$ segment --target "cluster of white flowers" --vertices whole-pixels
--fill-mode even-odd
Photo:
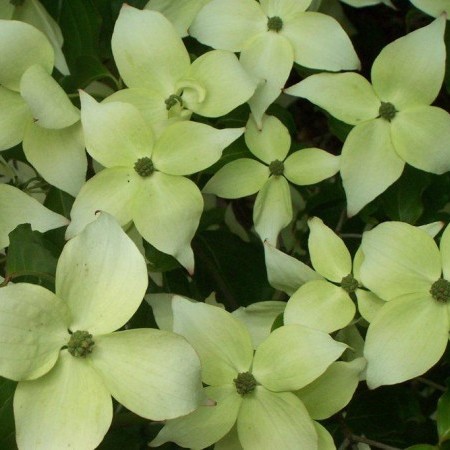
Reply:
[[[343,240],[318,217],[310,218],[308,249],[312,268],[277,248],[280,234],[295,218],[290,185],[309,186],[340,175],[346,195],[348,216],[354,216],[401,177],[405,164],[437,175],[450,171],[450,113],[432,105],[444,80],[446,51],[444,35],[450,0],[410,0],[434,20],[385,46],[373,63],[370,82],[357,72],[361,63],[346,32],[332,16],[310,9],[313,0],[152,0],[142,11],[124,4],[115,25],[110,48],[124,88],[98,100],[88,90],[69,97],[52,75],[54,68],[68,75],[59,27],[37,0],[0,1],[0,151],[21,144],[27,161],[45,182],[75,197],[69,221],[9,183],[8,163],[1,158],[0,211],[0,250],[9,246],[8,234],[23,222],[42,232],[67,225],[66,242],[58,261],[54,293],[39,285],[4,281],[0,288],[0,375],[18,382],[13,403],[19,449],[93,449],[101,443],[113,419],[112,397],[129,410],[149,420],[166,421],[151,447],[170,441],[192,449],[214,445],[217,450],[335,449],[332,436],[318,421],[328,418],[348,405],[361,379],[371,388],[402,382],[427,372],[444,354],[450,328],[450,227],[445,228],[438,247],[433,238],[445,227],[441,222],[419,227],[399,222],[384,222],[363,234],[361,244],[353,259]],[[288,295],[288,302],[261,302],[229,313],[223,307],[175,296],[146,295],[160,329],[128,329],[126,325],[143,300],[149,283],[145,258],[122,228],[134,224],[140,236],[159,251],[171,255],[192,275],[195,271],[192,244],[204,207],[204,193],[231,200],[256,194],[253,210],[254,230],[263,243],[269,284]],[[281,121],[266,110],[283,93],[312,102],[352,128],[338,157],[319,148],[291,147],[291,134]],[[222,165],[201,190],[192,176],[220,162],[224,150],[241,137],[249,154]],[[220,118],[246,102],[250,110],[245,127],[219,129],[190,117]],[[368,328],[363,348],[335,333],[359,323]],[[211,49],[192,61],[182,39],[188,35]],[[287,81],[295,63],[316,72],[289,88]],[[357,8],[391,1],[342,0]],[[95,160],[95,174],[86,180],[88,160]]]

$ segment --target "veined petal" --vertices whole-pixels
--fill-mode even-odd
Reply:
[[[287,179],[293,183],[299,185],[308,185],[317,183],[336,174],[339,170],[339,157],[317,148],[304,148],[293,153],[289,156],[284,163],[285,167],[284,173]]]
[[[280,32],[292,45],[294,52],[294,61],[302,66],[333,71],[348,70],[359,69],[361,65],[350,39],[341,26],[335,19],[330,16],[321,13],[313,12],[305,12],[283,23],[283,27]]]
[[[450,15],[450,4],[449,0],[411,0],[412,4],[423,11],[432,16],[437,17],[444,12]]]
[[[136,193],[132,207],[132,217],[138,231],[144,238],[159,250],[175,257],[188,271],[193,272],[194,264],[193,255],[190,243],[197,229],[203,208],[203,199],[197,186],[190,180],[181,176],[175,176],[156,171],[141,184],[140,190]]]
[[[396,151],[407,163],[421,170],[437,174],[442,174],[450,170],[450,147],[448,144],[450,140],[450,114],[444,110],[440,108],[429,106],[417,107],[419,108],[408,109],[397,113],[391,125],[391,131],[392,141]]]
[[[258,84],[257,88],[254,94],[248,102],[254,118],[258,127],[262,127],[262,119],[263,115],[272,102],[276,100],[281,93],[292,68],[294,58],[292,47],[288,40],[279,34],[274,32],[263,32],[254,37],[242,50],[240,57],[240,61],[244,68],[255,80]]]
[[[251,195],[261,190],[265,183],[268,179],[270,174],[267,166],[255,160],[247,158],[240,158],[229,163],[222,167],[207,183],[203,189],[204,193],[214,194],[223,198],[238,198]]]
[[[276,245],[278,235],[282,229],[288,225],[292,219],[292,204],[288,181],[282,176],[271,176],[264,185],[258,194],[254,205],[253,218],[255,229],[262,241],[267,241],[273,245]]]
[[[103,439],[112,421],[112,404],[111,397],[103,382],[87,361],[72,356],[67,351],[63,351],[55,367],[46,375],[36,380],[20,382],[17,387],[14,397],[14,412],[16,427],[16,437],[19,448],[42,450],[58,450],[63,448],[84,449],[96,448]]]
[[[261,9],[259,5],[252,0],[228,0],[224,2],[221,0],[212,0],[205,5],[200,11],[194,20],[189,30],[190,35],[205,44],[217,49],[229,50],[233,52],[239,52],[252,37],[262,32],[267,31],[267,18]]]
[[[246,102],[253,94],[256,88],[256,82],[252,79],[249,76],[233,53],[221,50],[215,50],[202,55],[193,62],[188,72],[188,78],[191,78],[200,83],[204,88],[206,93],[205,98],[201,101],[195,102],[191,102],[187,105],[189,109],[200,115],[207,117],[218,117],[226,114],[238,106]]]
[[[364,355],[368,362],[367,371],[367,383],[369,388],[373,389],[381,385],[388,385],[402,382],[423,374],[437,362],[444,352],[448,341],[449,319],[446,304],[435,301],[428,293],[414,293],[397,298],[385,304],[370,324],[366,337]]]
[[[262,0],[260,1],[262,9],[268,17],[279,16],[283,21],[287,21],[301,13],[305,11],[311,4],[312,0]]]
[[[361,282],[381,298],[385,300],[389,300],[402,295],[418,292],[428,294],[431,286],[441,275],[441,260],[439,250],[433,239],[427,232],[411,225],[400,222],[386,222],[379,225],[372,230],[364,233],[362,240],[362,249],[364,253],[364,260],[361,266]]]
[[[308,220],[308,224],[310,231],[308,242],[308,247],[312,264],[315,270],[329,280],[340,283],[344,277],[352,272],[352,263],[351,256],[343,240],[336,234],[317,217],[314,217]]]
[[[143,9],[159,11],[170,21],[177,31],[180,37],[186,37],[188,34],[188,29],[200,10],[210,0],[178,0],[177,2],[173,2],[173,0],[150,0]]]
[[[196,409],[204,399],[200,375],[200,362],[194,350],[182,337],[170,332],[152,329],[132,329],[101,336],[94,337],[95,345],[91,357],[93,367],[98,371],[112,396],[128,409],[143,417],[154,420],[161,420],[170,419],[188,414]]]
[[[244,323],[247,327],[252,339],[253,347],[256,349],[269,335],[273,324],[278,315],[282,314],[286,306],[286,303],[281,301],[264,301],[260,302],[254,303],[246,307],[240,307],[232,312],[232,315]]]
[[[314,280],[304,284],[292,295],[287,304],[284,316],[284,324],[299,324],[330,333],[343,328],[349,324],[354,317],[356,309],[354,304],[348,294],[341,287],[336,286],[325,280]]]
[[[295,393],[305,406],[312,418],[316,420],[322,420],[330,417],[339,411],[347,405],[351,399],[358,385],[360,374],[366,366],[366,361],[362,358],[358,358],[350,362],[346,362],[340,361],[332,363],[322,375],[310,384]]]
[[[0,151],[8,149],[18,144],[22,141],[27,124],[32,121],[31,111],[26,103],[19,94],[15,92],[0,86],[0,104],[3,106],[0,110]]]
[[[350,216],[357,214],[363,207],[383,192],[400,177],[404,167],[404,162],[396,153],[391,141],[390,124],[383,119],[376,119],[359,124],[352,130],[345,141],[340,160],[341,164],[340,170],[347,199],[347,209]]]
[[[190,62],[188,53],[172,24],[159,12],[146,10],[142,11],[124,4],[115,25],[111,43],[115,61],[121,75],[128,87],[146,88],[163,92],[167,97],[174,94],[173,90],[176,83],[188,70]]]
[[[38,378],[51,370],[57,360],[61,347],[67,344],[69,337],[67,329],[70,322],[70,312],[65,303],[51,292],[41,286],[25,283],[10,284],[0,289],[0,343],[2,350],[0,357],[0,375],[15,380],[24,380]]]
[[[204,383],[215,386],[219,386],[223,384],[232,384],[234,378],[240,373],[249,371],[253,356],[253,348],[250,336],[244,325],[223,309],[202,303],[192,303],[176,295],[172,301],[174,316],[174,332],[183,335],[194,348],[199,355],[202,366],[202,379]]]
[[[288,130],[278,118],[274,116],[264,115],[261,121],[261,127],[258,127],[252,116],[248,120],[245,133],[245,142],[249,149],[255,156],[268,165],[275,160],[284,161],[288,153],[291,143],[291,138]]]
[[[312,280],[323,279],[323,277],[308,266],[302,262],[291,256],[282,252],[266,242],[264,242],[265,260],[267,270],[267,274],[269,282],[273,287],[291,295],[302,285],[307,282]]]
[[[208,386],[203,390],[208,399],[214,400],[217,404],[214,406],[201,406],[194,412],[186,416],[165,422],[164,427],[150,444],[150,446],[155,447],[159,446],[168,441],[174,442],[182,447],[189,448],[205,448],[211,446],[227,434],[235,424],[240,406],[242,402],[242,397],[237,393],[234,385],[231,384],[222,386]]]
[[[245,396],[239,412],[237,424],[239,439],[242,445],[246,450],[277,449],[300,449],[317,450],[317,433],[306,409],[299,399],[292,393],[288,392],[274,393],[261,386],[257,386],[253,394]]]
[[[138,249],[113,217],[105,213],[101,213],[97,219],[86,227],[83,232],[68,242],[65,246],[58,262],[56,273],[56,293],[67,302],[72,313],[71,331],[85,330],[92,334],[108,333],[117,329],[124,325],[138,308],[143,299],[147,287],[148,279],[145,261]]]
[[[4,87],[18,92],[20,88],[20,80],[24,72],[31,66],[35,64],[40,64],[48,73],[52,72],[54,60],[54,52],[49,42],[43,33],[27,23],[9,20],[0,20],[0,52],[2,63],[0,69],[0,84]]]
[[[34,119],[41,127],[53,129],[60,129],[72,125],[80,120],[80,111],[72,104],[67,95],[61,87],[41,65],[33,65],[26,70],[23,75],[20,82],[20,92],[30,108]]]
[[[327,334],[321,331],[297,324],[289,324],[276,329],[269,336],[256,350],[254,358],[252,372],[257,382],[261,384],[268,389],[276,392],[297,390],[307,385],[317,378],[343,353],[347,346],[342,343],[335,341]]]
[[[30,223],[33,229],[42,232],[68,225],[68,219],[46,208],[36,200],[15,187],[4,184],[0,184],[0,249],[9,245],[9,239],[8,234],[20,224],[26,223]]]
[[[130,104],[119,102],[115,102],[100,104],[85,92],[80,92],[81,108],[81,119],[84,131],[87,151],[101,164],[105,167],[124,166],[132,167],[139,158],[151,156],[153,144],[153,133],[135,107]]]
[[[440,242],[440,250],[443,272],[444,278],[450,281],[450,226],[447,225],[442,235]]]
[[[304,80],[284,90],[284,93],[295,96],[305,98],[329,112],[333,116],[346,123],[353,125],[375,118],[379,115],[380,100],[377,97],[370,83],[361,75],[354,73],[341,73],[337,74],[321,73],[322,74],[311,75]]]
[[[50,129],[44,128],[30,121],[25,134],[23,142],[23,148],[27,159],[46,181],[64,191],[75,197],[80,190],[86,179],[87,161],[84,144],[83,132],[80,121],[69,127],[61,129]]]
[[[398,110],[415,106],[431,104],[437,96],[441,87],[444,77],[446,52],[443,38],[446,20],[443,16],[434,21],[429,25],[414,31],[405,36],[398,39],[384,47],[374,62],[371,71],[372,83],[375,91],[381,100],[392,103]]]
[[[66,239],[69,239],[82,231],[85,226],[95,220],[95,215],[97,211],[104,211],[114,216],[122,227],[133,219],[132,212],[132,207],[139,189],[140,181],[139,176],[133,169],[126,167],[112,167],[114,168],[104,169],[84,184],[76,198],[71,211],[71,221],[66,233]]]
[[[232,128],[219,130],[208,125],[194,122],[187,121],[176,123],[164,129],[161,135],[155,144],[152,157],[156,169],[161,171],[170,175],[188,175],[202,170],[210,166],[219,160],[223,150],[227,147],[244,132],[244,128]]]
[[[358,310],[362,317],[368,322],[372,322],[374,318],[379,311],[386,302],[372,292],[361,289],[357,289],[355,293],[357,298]]]

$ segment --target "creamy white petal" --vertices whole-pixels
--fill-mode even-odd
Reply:
[[[437,17],[444,12],[450,14],[450,0],[411,0],[412,4],[423,11],[432,16]]]
[[[445,279],[450,280],[450,226],[447,225],[441,238],[440,243],[440,249],[441,257],[443,272]]]
[[[362,317],[368,322],[372,322],[375,316],[386,302],[372,292],[361,289],[357,289],[355,293],[357,298],[358,310]]]

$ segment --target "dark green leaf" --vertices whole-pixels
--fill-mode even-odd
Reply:
[[[444,442],[450,439],[450,391],[448,391],[443,395],[442,395],[438,401],[437,410],[437,427],[440,443]]]
[[[151,271],[156,272],[164,272],[168,271],[173,270],[180,267],[180,265],[176,259],[172,256],[162,252],[157,249],[149,243],[147,241],[143,241],[145,251],[145,255],[148,260],[151,267]]]

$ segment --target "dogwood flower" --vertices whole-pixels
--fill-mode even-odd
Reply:
[[[188,29],[192,23],[197,14],[204,5],[211,0],[179,0],[175,3],[171,0],[151,0],[145,5],[144,9],[155,10],[161,12],[174,26],[181,38],[188,36]]]
[[[362,7],[371,6],[379,4],[384,4],[393,8],[395,8],[391,0],[341,0],[342,2],[354,7],[358,7],[356,8]]]
[[[209,167],[220,158],[222,150],[242,134],[244,129],[230,129],[218,130],[204,124],[191,122],[178,122],[166,128],[156,140],[147,121],[133,105],[121,102],[98,103],[88,94],[81,92],[81,114],[87,150],[105,169],[99,172],[84,185],[74,203],[71,212],[71,221],[65,237],[70,238],[78,233],[94,219],[96,210],[102,210],[114,215],[122,226],[132,221],[143,238],[159,250],[172,255],[192,273],[194,266],[194,260],[190,242],[196,231],[203,208],[203,199],[196,184],[182,175],[189,175]]]
[[[64,41],[61,30],[58,24],[46,10],[38,0],[0,0],[0,19],[21,21],[29,24],[41,31],[47,38],[51,44],[55,55],[55,67],[64,75],[69,75],[69,70],[64,55],[61,49]]]
[[[450,114],[441,108],[429,106],[438,95],[444,77],[446,52],[443,37],[446,21],[443,15],[427,26],[412,32],[387,45],[374,61],[371,74],[372,85],[362,76],[354,73],[313,75],[286,90],[288,94],[306,98],[321,107],[340,120],[355,126],[349,134],[343,146],[340,170],[347,199],[348,214],[353,216],[401,176],[405,162],[417,168],[431,173],[442,174],[450,169]]]
[[[87,165],[79,111],[71,102],[63,90],[51,76],[54,59],[54,52],[46,37],[38,30],[27,23],[0,19],[0,58],[2,62],[0,69],[0,102],[2,106],[0,113],[0,150],[7,150],[23,141],[23,149],[28,161],[33,165],[46,181],[74,196],[76,195],[84,182]]]
[[[0,184],[0,250],[9,245],[9,239],[8,234],[12,231],[19,225],[25,223],[31,223],[32,229],[44,232],[59,227],[66,226],[69,222],[66,218],[48,209],[36,200],[15,187],[5,184]]]
[[[201,9],[188,32],[199,41],[214,48],[236,52],[240,52],[240,60],[245,69],[256,79],[259,84],[254,96],[248,102],[258,126],[261,126],[262,117],[269,105],[280,95],[294,62],[307,67],[334,71],[359,69],[360,63],[349,38],[336,20],[329,16],[319,13],[306,11],[312,0],[263,0],[259,3],[253,0],[212,0]]]
[[[225,114],[248,100],[252,95],[256,87],[255,82],[247,74],[233,53],[225,51],[213,51],[203,54],[191,64],[188,52],[173,26],[162,14],[156,11],[139,10],[124,4],[116,22],[112,39],[112,51],[121,76],[129,89],[122,90],[114,94],[110,100],[115,101],[124,101],[134,104],[149,120],[155,130],[171,120],[189,119],[192,112],[208,117],[217,117]]]
[[[2,348],[0,359],[0,375],[19,381],[14,396],[14,411],[16,426],[16,437],[19,448],[42,450],[69,448],[88,450],[98,446],[108,429],[112,419],[112,396],[128,409],[148,419],[159,420],[177,417],[193,411],[203,398],[200,381],[200,367],[198,358],[190,345],[181,336],[153,329],[132,329],[114,332],[128,321],[140,305],[147,286],[147,274],[145,261],[135,246],[112,217],[102,213],[99,218],[65,246],[58,262],[56,274],[56,295],[41,286],[26,283],[10,284],[0,289],[0,341]]]
[[[288,130],[276,117],[264,115],[261,130],[251,116],[247,124],[245,135],[245,140],[249,149],[260,161],[248,158],[242,158],[235,160],[221,168],[208,182],[203,189],[203,193],[211,193],[224,198],[238,198],[258,193],[254,206],[253,219],[256,230],[262,240],[267,240],[275,246],[279,231],[292,221],[292,204],[288,181],[298,185],[310,185],[321,181],[337,173],[339,165],[339,157],[335,156],[317,148],[307,148],[299,150],[288,156],[291,140]]]
[[[440,242],[440,250],[426,230],[402,222],[386,222],[363,234],[362,245],[364,256],[360,271],[361,280],[365,285],[386,302],[371,321],[367,334],[364,354],[368,362],[367,373],[367,383],[371,389],[382,385],[399,383],[422,374],[434,365],[442,355],[447,345],[450,326],[448,304],[450,297],[450,226],[446,227]]]
[[[325,430],[316,427],[303,403],[301,390],[319,378],[342,353],[347,345],[335,341],[323,332],[298,325],[289,325],[276,329],[254,351],[250,336],[244,324],[222,309],[202,303],[193,303],[177,296],[172,301],[174,316],[174,331],[186,337],[199,354],[202,366],[202,381],[209,386],[204,389],[207,396],[217,402],[216,406],[201,407],[187,416],[166,422],[164,427],[150,445],[157,446],[171,440],[184,447],[204,448],[221,440],[232,440],[244,449],[304,448],[313,450],[321,448],[322,440],[331,439]]]

